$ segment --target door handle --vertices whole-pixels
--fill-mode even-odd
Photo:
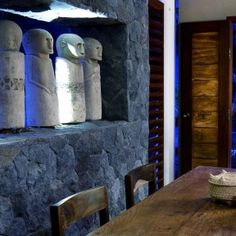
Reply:
[[[183,114],[183,118],[187,118],[190,117],[190,113],[188,112],[187,112]]]

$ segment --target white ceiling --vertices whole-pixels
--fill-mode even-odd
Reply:
[[[213,20],[217,20],[226,19],[227,16],[236,16],[236,0],[179,0],[179,6],[180,22],[204,21]]]
[[[89,11],[91,10],[82,9],[60,1],[54,0],[49,6],[49,10],[44,11],[40,12],[35,12],[29,11],[25,12],[9,9],[4,8],[0,8],[1,11],[9,12],[15,14],[21,15],[27,17],[43,21],[49,22],[60,17],[75,18],[97,18],[95,17],[107,18],[107,16],[103,13],[95,12]]]

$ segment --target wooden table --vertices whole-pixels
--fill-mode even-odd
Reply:
[[[209,173],[217,174],[221,172],[221,168],[207,167],[198,167],[182,176],[170,184],[161,189],[138,204],[113,219],[102,227],[91,233],[88,235],[127,236],[141,236],[153,235],[157,236],[162,235],[187,236],[203,236],[207,235],[211,236],[222,235],[226,236],[231,235],[231,236],[236,235],[236,207],[231,207],[221,203],[216,203],[211,200],[208,192],[209,188],[208,183],[208,179]]]

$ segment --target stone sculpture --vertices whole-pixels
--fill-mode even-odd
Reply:
[[[51,60],[48,55],[53,53],[53,39],[51,34],[47,31],[43,29],[31,29],[24,34],[23,39],[23,46],[26,54],[25,59],[25,70],[26,84],[25,86],[26,96],[25,100],[26,104],[26,125],[31,126],[48,127],[57,125],[59,123],[58,114],[58,102],[56,90],[56,82],[53,68]]]
[[[98,62],[102,60],[102,47],[101,43],[97,40],[93,38],[84,38],[85,45],[85,49],[84,72],[85,87],[86,109],[86,119],[89,120],[98,120],[102,118],[102,104],[101,85],[100,66]]]
[[[56,77],[57,89],[59,105],[59,119],[61,123],[71,123],[84,122],[86,117],[85,102],[84,84],[84,80],[83,67],[80,59],[84,57],[84,43],[83,39],[79,36],[75,34],[70,33],[66,33],[59,36],[56,42],[56,47],[58,55],[56,59]]]
[[[15,22],[7,20],[0,20],[0,129],[19,128],[24,127],[25,118],[24,103],[24,54],[19,51],[22,39],[22,30]]]

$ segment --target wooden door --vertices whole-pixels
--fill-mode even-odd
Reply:
[[[180,91],[181,95],[180,102],[180,169],[181,174],[195,167],[200,165],[219,166],[226,167],[230,166],[231,136],[231,80],[229,70],[229,29],[226,21],[216,21],[212,22],[190,23],[183,23],[181,26],[181,66]]]
[[[149,102],[149,151],[148,149],[149,162],[155,162],[157,167],[156,174],[157,182],[157,189],[162,187],[164,183],[164,175],[163,171],[164,161],[164,144],[163,146],[164,138],[164,118],[163,120],[164,112],[164,65],[163,61],[164,51],[163,43],[164,31],[164,5],[160,1],[154,0],[149,0],[149,53],[150,57],[149,61],[150,65],[150,79]]]

